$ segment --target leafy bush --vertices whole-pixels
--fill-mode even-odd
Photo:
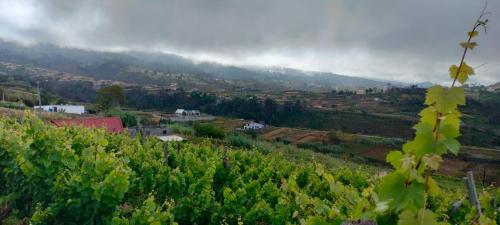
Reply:
[[[124,127],[130,127],[137,126],[137,118],[135,115],[135,114],[117,109],[111,109],[106,112],[107,117],[108,116],[119,116],[121,120]]]
[[[219,128],[212,124],[208,124],[196,123],[193,127],[195,131],[196,136],[201,137],[206,137],[219,139],[223,139],[225,136],[225,134],[223,130]]]
[[[169,124],[168,127],[172,129],[174,133],[187,135],[191,136],[195,135],[195,131],[192,127],[184,125],[179,123],[174,123],[176,124]]]
[[[127,112],[123,112],[125,113],[120,114],[120,117],[124,126],[126,127],[130,127],[137,126],[137,119],[135,115],[131,113]]]
[[[251,140],[250,140],[244,136],[236,134],[231,134],[226,137],[226,142],[230,145],[236,147],[242,148],[251,149],[253,145]]]
[[[22,110],[30,108],[28,107],[22,102],[0,102],[0,107],[15,109],[20,109]]]

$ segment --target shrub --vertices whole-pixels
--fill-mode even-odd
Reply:
[[[28,107],[22,102],[0,102],[0,107],[15,109],[28,109]]]
[[[207,137],[219,139],[223,139],[225,137],[225,133],[221,129],[217,127],[212,124],[202,124],[198,123],[196,124],[195,124],[193,128],[194,128],[196,136],[201,137]]]
[[[230,145],[236,147],[251,149],[253,145],[251,140],[250,140],[244,136],[236,134],[231,134],[226,137],[226,142]]]
[[[191,136],[195,135],[195,131],[192,127],[183,125],[183,124],[176,123],[174,124],[169,124],[168,127],[173,130],[174,133],[182,134],[186,135],[190,135]]]
[[[134,113],[127,112],[117,109],[110,109],[112,110],[108,110],[106,113],[107,116],[119,116],[122,122],[122,125],[125,127],[132,127],[137,125],[137,118]]]

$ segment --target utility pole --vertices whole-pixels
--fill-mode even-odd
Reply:
[[[37,86],[38,98],[39,108],[41,108],[41,97],[40,90],[39,81],[37,81]]]

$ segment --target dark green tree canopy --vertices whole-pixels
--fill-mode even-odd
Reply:
[[[98,90],[98,91],[96,99],[96,103],[101,110],[106,110],[112,108],[117,108],[124,104],[126,99],[125,96],[123,88],[119,86],[115,85],[110,86],[103,87]]]

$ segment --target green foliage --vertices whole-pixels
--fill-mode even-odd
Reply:
[[[172,129],[175,133],[186,135],[193,136],[195,135],[195,131],[192,127],[185,125],[184,125],[180,123],[175,123],[173,124],[169,124],[168,127]]]
[[[224,221],[231,225],[244,221],[249,224],[270,223],[274,224],[297,223],[301,221],[322,221],[327,223],[360,217],[374,205],[360,194],[359,190],[336,180],[335,176],[318,165],[303,167],[293,165],[280,157],[264,155],[254,151],[249,152],[233,151],[228,152],[229,167],[223,166],[224,151],[207,143],[197,145],[183,144],[179,152],[171,150],[168,165],[164,164],[162,143],[155,139],[147,139],[142,145],[139,138],[133,139],[124,135],[111,135],[102,130],[92,130],[77,128],[56,128],[45,124],[30,115],[22,123],[6,118],[0,119],[0,180],[0,194],[2,201],[20,212],[20,217],[27,216],[32,224],[175,224],[219,224]],[[300,186],[296,185],[300,173]]]
[[[104,130],[93,132],[89,130],[81,130],[77,132],[75,127],[70,130],[62,129],[46,129],[47,125],[35,118],[28,116],[23,123],[30,125],[23,125],[4,120],[0,122],[0,164],[2,187],[1,196],[8,196],[6,201],[18,209],[25,215],[30,215],[32,224],[73,224],[99,223],[112,213],[116,204],[122,200],[129,187],[130,170],[121,158],[117,158],[114,153],[105,150],[108,145],[107,134]],[[63,221],[72,221],[67,223]]]
[[[232,133],[226,137],[226,142],[230,145],[236,147],[250,149],[254,146],[253,145],[252,140],[242,135]]]
[[[115,85],[114,85],[103,87],[97,91],[96,102],[100,109],[104,111],[109,109],[112,108],[119,107],[119,106],[124,104],[125,102],[125,96],[123,88],[119,86]]]
[[[30,108],[28,107],[23,103],[21,102],[1,102],[0,100],[0,107],[15,109],[20,109],[22,110]]]
[[[264,155],[257,151],[240,151],[228,150],[227,155],[223,149],[205,142],[198,145],[182,144],[177,152],[175,143],[170,149],[168,165],[163,161],[163,143],[153,138],[143,141],[123,135],[112,135],[102,130],[93,130],[78,128],[58,128],[45,124],[33,116],[27,116],[20,120],[0,118],[0,205],[6,204],[16,212],[15,216],[21,218],[28,217],[31,224],[211,224],[339,224],[345,220],[376,219],[375,207],[384,208],[376,204],[378,199],[390,198],[374,192],[378,179],[358,170],[344,169],[329,171],[319,164],[307,165],[294,164],[275,154]],[[457,215],[446,212],[454,196],[444,193],[430,203],[430,209],[423,212],[404,209],[401,223],[421,218],[437,218],[462,223],[472,220],[474,210],[469,204],[463,207],[464,214]],[[407,178],[396,175],[385,176],[394,178],[377,189],[389,189],[401,203],[389,202],[391,206],[405,207],[412,203],[420,202],[421,196],[411,191],[419,192],[419,182],[415,183],[413,188],[409,189],[400,181]],[[485,221],[495,212],[491,207],[485,206]],[[493,199],[494,195],[483,195],[481,202],[485,204]],[[11,217],[9,221],[17,221]],[[224,163],[226,157],[228,165]]]
[[[302,142],[297,144],[297,147],[301,148],[310,149],[317,152],[326,153],[341,153],[342,151],[341,147],[340,147],[337,145],[331,145],[325,144],[318,142]]]
[[[208,123],[195,123],[193,127],[195,131],[196,136],[201,137],[206,137],[219,139],[223,139],[225,136],[225,134],[223,130],[218,127],[215,126],[215,125]]]
[[[362,137],[358,142],[369,146],[376,146],[389,147],[396,148],[402,144],[402,141],[393,139],[394,138],[376,137]]]
[[[134,210],[127,204],[119,206],[120,210],[112,219],[111,225],[174,225],[178,224],[174,221],[174,216],[170,209],[174,206],[172,202],[167,201],[161,205],[159,205],[155,202],[155,198],[151,195],[146,199],[140,207]],[[131,213],[129,212],[133,210],[131,217],[126,215]]]
[[[122,125],[125,127],[130,127],[137,126],[137,118],[134,113],[124,111],[117,109],[111,109],[106,112],[107,117],[108,116],[119,116],[122,122]]]

